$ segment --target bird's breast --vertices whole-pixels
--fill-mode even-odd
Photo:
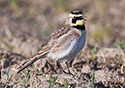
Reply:
[[[55,61],[60,60],[73,59],[79,51],[82,51],[80,50],[84,47],[86,40],[86,30],[81,31],[81,30],[77,31],[72,31],[71,36],[68,36],[68,33],[67,36],[62,37],[62,39],[59,39],[62,41],[60,41],[53,47],[52,48],[48,54],[47,56],[54,60],[57,60]],[[65,38],[65,41],[62,40],[64,40]],[[59,47],[58,45],[59,43]],[[63,49],[62,47],[63,45]]]
[[[85,46],[86,40],[86,30],[82,30],[84,31],[81,31],[81,35],[77,41],[77,42],[74,47],[73,50],[74,53],[76,53],[80,52],[83,47]]]

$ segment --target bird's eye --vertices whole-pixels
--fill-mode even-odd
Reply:
[[[72,23],[76,23],[77,19],[75,18],[73,18],[72,21]]]
[[[81,20],[83,19],[83,17],[79,17],[76,19]]]
[[[74,17],[76,18],[74,19],[81,20],[84,18],[82,16],[78,17]]]
[[[80,17],[76,17],[72,18],[72,23],[76,23],[77,20],[83,20],[83,17],[81,15]]]

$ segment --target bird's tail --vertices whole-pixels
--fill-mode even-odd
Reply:
[[[27,63],[20,69],[16,72],[19,73],[29,66],[33,64],[33,63],[41,58],[45,57],[45,55],[49,52],[44,50],[43,51],[39,51],[38,54],[31,58],[30,57],[31,60]]]

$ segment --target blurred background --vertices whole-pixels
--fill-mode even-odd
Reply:
[[[102,87],[89,87],[90,88],[125,88],[125,29],[125,0],[0,0],[0,88],[29,88],[28,86],[30,85],[30,88],[59,88],[68,88],[70,84],[75,86],[79,88],[89,88],[87,87],[91,85],[100,86]],[[30,69],[30,72],[27,68],[22,74],[14,75],[20,67],[22,67],[28,60],[29,62],[29,58],[36,54],[52,33],[62,27],[70,12],[75,9],[82,9],[85,16],[87,16],[86,28],[87,32],[87,41],[86,48],[84,48],[82,52],[79,53],[76,58],[73,62],[72,67],[70,67],[71,73],[72,71],[75,77],[71,77],[68,75],[62,74],[58,74],[58,80],[56,76],[50,76],[53,72],[49,70],[48,66],[42,66],[46,64],[45,61],[47,59],[41,59],[41,61],[37,61]],[[61,83],[61,87],[56,87],[59,86]],[[66,85],[68,87],[62,87]],[[52,86],[53,82],[55,84]],[[50,87],[44,87],[49,86]],[[74,88],[76,87],[71,87]]]
[[[0,48],[8,50],[11,52],[14,52],[22,55],[27,57],[31,57],[31,55],[34,55],[40,48],[43,43],[47,40],[51,33],[55,31],[62,26],[67,18],[69,13],[74,9],[82,9],[83,12],[86,17],[87,15],[87,20],[86,27],[88,35],[87,36],[87,48],[95,47],[99,48],[106,47],[106,48],[117,47],[113,44],[116,42],[120,42],[123,41],[125,45],[125,34],[125,0],[0,0]]]

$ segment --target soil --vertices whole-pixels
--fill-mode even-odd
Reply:
[[[8,0],[0,0],[0,88],[125,88],[125,24],[125,16],[122,14],[125,14],[125,0],[84,0],[80,0],[76,2],[76,0]],[[29,58],[35,55],[41,48],[47,40],[52,32],[56,31],[60,28],[67,18],[70,11],[77,8],[82,9],[85,16],[87,16],[86,28],[87,32],[87,41],[86,46],[76,57],[70,64],[69,70],[72,73],[68,74],[68,70],[65,64],[61,64],[66,73],[62,73],[57,67],[55,62],[50,60],[49,58],[42,58],[34,63],[34,64],[23,71],[17,75],[16,73],[24,64],[30,60]],[[45,62],[48,61],[52,66],[52,67]],[[57,73],[56,74],[52,68],[53,67]],[[119,43],[119,47],[115,45]]]

